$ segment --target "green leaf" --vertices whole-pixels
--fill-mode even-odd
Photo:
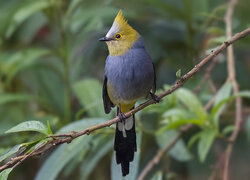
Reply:
[[[183,109],[177,108],[173,108],[168,110],[161,116],[164,118],[175,117],[182,118],[186,118],[191,117],[189,112]]]
[[[114,16],[114,12],[117,11],[118,13],[117,9],[112,6],[102,6],[102,8],[95,6],[89,6],[87,7],[83,5],[84,6],[79,6],[78,4],[78,9],[73,11],[75,12],[73,14],[72,10],[67,12],[67,15],[72,14],[70,21],[70,30],[73,34],[74,33],[81,31],[83,33],[89,32],[95,30],[99,30],[99,32],[103,30],[104,25],[103,24],[105,20]]]
[[[29,17],[33,14],[37,12],[42,10],[43,9],[47,8],[52,5],[51,1],[47,0],[37,0],[35,1],[28,1],[28,3],[24,3],[22,4],[24,5],[19,7],[21,8],[17,9],[10,22],[10,24],[8,28],[6,33],[6,37],[9,38],[11,36],[21,23],[22,23]]]
[[[211,45],[212,44],[221,44],[227,40],[226,37],[227,36],[220,36],[209,40],[209,42],[207,42]]]
[[[240,91],[239,93],[234,96],[239,96],[245,98],[250,98],[250,91]]]
[[[12,168],[7,168],[9,169],[6,169],[0,173],[0,180],[7,180],[9,175],[12,170]]]
[[[34,97],[28,94],[15,94],[5,93],[1,93],[0,96],[0,105],[6,104],[7,103],[16,102],[20,102],[32,100]]]
[[[207,118],[207,114],[201,103],[197,97],[190,91],[186,89],[182,88],[180,88],[180,89],[176,91],[176,96],[182,103],[186,105],[186,107],[196,114],[200,119],[205,121]]]
[[[152,180],[162,180],[163,178],[163,172],[161,171],[157,171],[153,176],[151,179]]]
[[[191,137],[189,141],[188,142],[188,146],[187,144],[189,150],[197,140],[198,141],[200,137],[201,133],[199,133],[201,132],[197,133]]]
[[[165,127],[161,128],[160,128],[159,132],[163,132],[167,131],[171,129],[175,129],[183,125],[188,124],[203,125],[204,123],[205,122],[198,119],[178,119],[172,122],[169,122]]]
[[[80,167],[81,178],[82,180],[87,179],[88,179],[89,174],[91,173],[96,166],[97,164],[103,156],[107,154],[113,147],[114,142],[113,141],[113,137],[107,136],[105,136],[101,135],[103,136],[98,136],[98,137],[93,139],[92,142],[93,145],[91,147],[88,154],[84,159]]]
[[[177,128],[182,125],[189,123],[195,124],[197,125],[201,125],[205,123],[206,122],[199,119],[193,117],[195,116],[191,113],[183,109],[177,108],[173,108],[171,109],[166,111],[163,115],[163,120],[162,122],[167,124],[166,126],[161,128],[160,132],[164,132],[170,129]]]
[[[35,81],[37,86],[37,90],[39,95],[40,105],[42,109],[48,110],[53,114],[62,117],[66,120],[65,118],[66,118],[67,111],[69,107],[66,108],[67,104],[65,101],[66,96],[65,91],[66,85],[62,80],[59,75],[59,71],[57,74],[56,71],[60,69],[61,65],[59,61],[53,58],[51,59],[53,60],[51,63],[53,62],[57,64],[59,68],[54,68],[57,70],[54,70],[46,68],[39,68],[34,72],[35,76]],[[69,122],[70,119],[67,118]]]
[[[108,120],[109,119],[101,118],[83,118],[83,119],[73,122],[63,127],[54,134],[61,134],[68,133],[72,131],[79,131],[89,127],[97,124],[102,123]]]
[[[56,178],[60,172],[72,159],[80,153],[86,153],[89,149],[90,148],[89,144],[93,138],[92,134],[91,136],[82,136],[74,140],[69,144],[63,144],[52,153],[40,169],[35,179],[38,180],[52,180],[56,179]],[[83,130],[88,127],[104,122],[107,119],[99,118],[84,118],[84,119],[74,122],[60,129],[56,134],[69,133],[67,132]]]
[[[98,81],[94,79],[85,79],[85,80],[75,83],[73,87],[74,92],[77,97],[80,101],[84,108],[86,110],[90,117],[104,117],[105,115],[103,107],[102,96],[102,87],[99,81]]]
[[[17,52],[11,56],[8,60],[3,63],[2,64],[0,68],[7,77],[6,82],[8,85],[16,75],[20,72],[32,66],[37,62],[36,60],[42,57],[51,53],[52,52],[48,49],[42,48],[30,48]]]
[[[60,172],[70,161],[73,158],[81,152],[87,150],[89,142],[91,141],[92,137],[93,136],[81,136],[73,141],[69,144],[64,144],[62,145],[53,152],[46,160],[42,167],[39,171],[35,179],[36,180],[52,180],[56,179],[56,178]]]
[[[216,96],[215,103],[214,101],[214,106],[215,106],[221,102],[223,100],[228,98],[229,97],[230,97],[232,89],[232,83],[227,83],[223,85],[219,90]]]
[[[53,135],[53,133],[51,129],[49,121],[47,119],[47,130],[49,135]]]
[[[113,153],[111,165],[111,180],[123,179],[124,180],[136,180],[137,178],[138,171],[140,158],[141,148],[142,135],[143,134],[139,133],[137,135],[137,152],[136,150],[133,162],[130,163],[130,173],[126,176],[122,178],[121,165],[116,163],[115,154],[115,152]]]
[[[215,26],[210,26],[212,27],[207,27],[209,28],[205,31],[210,34],[217,35],[217,36],[220,35],[224,34],[224,30],[219,27]]]
[[[177,80],[178,79],[182,78],[181,77],[181,69],[179,69],[176,73]]]
[[[142,110],[143,114],[145,112],[151,113],[155,113],[159,114],[159,115],[164,113],[169,111],[165,111],[168,110],[172,108],[176,105],[177,99],[176,101],[176,96],[173,92],[173,94],[171,94],[167,96],[163,99],[162,98],[161,103],[155,104],[156,105],[149,107],[151,108],[146,108]],[[168,90],[171,86],[167,85],[164,85],[163,89],[157,90],[156,94],[160,94],[164,91]]]
[[[76,7],[79,7],[82,2],[82,0],[72,0],[70,3],[68,8],[66,14],[68,17],[68,19],[70,15],[73,14],[74,10],[78,8]]]
[[[225,134],[231,133],[234,129],[235,128],[234,125],[229,125],[227,126],[223,129],[222,134],[227,135]]]
[[[38,121],[25,121],[27,122],[23,122],[10,129],[5,132],[6,133],[13,133],[17,132],[32,131],[39,132],[46,135],[50,135],[49,134],[47,127],[42,123]]]
[[[249,115],[246,121],[246,131],[248,142],[250,142],[250,115]]]
[[[183,140],[181,139],[177,141],[177,142],[169,152],[169,155],[175,159],[179,161],[187,161],[191,159],[192,158],[190,153],[186,147],[186,146]],[[169,145],[177,135],[179,133],[175,130],[170,130],[168,131],[162,132],[158,131],[156,137],[157,143],[161,149],[162,149]]]
[[[0,162],[1,162],[10,156],[18,152],[22,146],[22,144],[18,144],[20,145],[15,145],[14,147],[7,151],[3,154],[0,156]]]
[[[243,91],[239,92],[239,93],[228,97],[224,99],[223,99],[215,105],[214,105],[212,109],[212,113],[211,113],[213,117],[218,115],[217,113],[221,112],[222,111],[224,106],[225,106],[225,103],[230,102],[228,101],[232,100],[237,97],[250,98],[250,92],[248,91]]]
[[[233,97],[235,96],[230,96],[230,97],[221,101],[215,106],[214,105],[211,111],[211,116],[214,121],[214,122],[218,123],[218,120],[220,115],[222,111],[225,106],[226,103],[235,98]]]
[[[32,151],[43,143],[49,141],[49,138],[43,137],[45,138],[40,138],[34,141],[26,143],[21,144],[26,147],[27,151],[25,152],[28,153],[32,152]]]
[[[216,105],[214,105],[211,111],[211,118],[216,125],[218,124],[219,117],[221,114],[226,103],[236,98],[237,97],[250,98],[250,92],[248,91],[242,91],[237,94],[230,96],[224,99],[221,99],[220,102],[217,102]]]
[[[221,87],[216,96],[216,97],[213,108],[212,107],[211,113],[211,117],[213,121],[214,125],[216,125],[216,127],[218,127],[218,123],[219,117],[221,114],[225,106],[225,102],[226,103],[232,99],[232,96],[230,97],[232,89],[232,83],[226,83]]]
[[[168,172],[166,176],[166,179],[169,180],[174,180],[178,179],[178,175],[174,172]]]
[[[200,134],[200,138],[198,144],[198,154],[201,162],[205,162],[203,161],[205,160],[210,149],[213,143],[217,133],[217,131],[213,129],[204,129]]]

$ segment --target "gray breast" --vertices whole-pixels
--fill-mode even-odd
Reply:
[[[115,104],[124,103],[128,103],[134,100],[144,97],[148,95],[153,86],[154,82],[154,71],[152,62],[150,57],[143,46],[134,44],[136,45],[123,55],[119,56],[108,56],[106,61],[105,72],[106,77],[107,75],[108,83],[112,86],[111,91],[112,95],[116,102],[114,102]]]

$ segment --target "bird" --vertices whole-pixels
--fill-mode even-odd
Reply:
[[[98,40],[103,41],[107,43],[109,54],[106,59],[105,64],[104,77],[102,93],[105,114],[110,113],[111,109],[116,106],[117,108],[117,114],[119,118],[119,121],[116,125],[114,145],[114,150],[116,154],[116,162],[121,165],[122,176],[125,176],[129,174],[129,168],[130,162],[132,162],[134,158],[134,154],[137,150],[135,124],[135,119],[134,115],[126,119],[124,113],[125,113],[133,109],[137,100],[151,95],[155,103],[159,102],[159,98],[155,95],[156,87],[156,77],[152,60],[144,45],[144,41],[141,35],[129,25],[123,14],[122,10],[120,10],[115,18],[113,24],[106,35]]]

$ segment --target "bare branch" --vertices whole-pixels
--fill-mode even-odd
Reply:
[[[214,68],[218,62],[219,60],[218,56],[216,57],[215,57],[208,67],[207,66],[206,71],[204,77],[198,86],[194,89],[194,93],[197,94],[198,94],[203,86],[207,81],[208,79],[211,87],[211,89],[215,95],[216,91],[216,89],[210,78],[211,78],[211,73]]]
[[[213,170],[211,176],[207,179],[209,180],[213,180],[222,179],[222,175],[221,173],[217,173],[223,171],[224,167],[224,154],[220,154],[217,158],[218,159],[217,163],[213,166],[215,167],[212,167]]]
[[[233,149],[233,145],[239,133],[242,120],[242,112],[241,114],[242,108],[242,101],[240,97],[237,97],[235,103],[236,101],[236,109],[235,126],[234,130],[229,138],[229,143],[225,152],[225,158],[223,176],[223,180],[229,180],[229,166],[231,154]],[[236,81],[235,62],[234,55],[233,46],[229,46],[227,50],[227,57],[228,67],[227,65],[228,73],[228,77],[227,82],[232,82],[233,86],[233,93],[236,94],[239,92],[239,86],[237,80]],[[224,19],[226,26],[226,36],[229,40],[232,36],[232,17],[234,12],[234,8],[237,3],[237,0],[230,0],[226,14]]]
[[[184,132],[188,131],[192,126],[193,125],[189,124],[187,125],[182,129],[180,131],[176,137],[164,148],[158,151],[156,155],[154,156],[143,170],[139,176],[137,180],[143,180],[152,168],[157,164],[158,164],[161,159],[165,153],[169,151],[177,142],[180,139]]]
[[[53,147],[64,143],[69,143],[76,138],[83,135],[87,134],[87,135],[96,130],[111,126],[111,125],[116,123],[120,120],[118,119],[120,118],[116,117],[115,118],[100,124],[93,126],[90,127],[84,130],[77,132],[73,132],[66,134],[57,135],[50,137],[48,137],[48,141],[45,142],[38,147],[33,150],[32,152],[21,155],[11,159],[10,161],[0,167],[0,172],[8,168],[15,167],[16,167],[20,164],[25,160],[34,156],[39,155],[47,151]],[[186,74],[175,83],[169,90],[165,91],[159,95],[157,96],[161,99],[175,91],[175,90],[179,88],[189,79],[195,74],[208,62],[215,57],[230,45],[236,41],[250,34],[250,28],[248,28],[243,31],[234,35],[233,37],[226,42],[225,42],[209,55],[205,58],[198,64]],[[126,113],[125,112],[125,117],[129,117],[148,106],[155,103],[154,102],[153,100],[149,100],[134,109]],[[175,143],[174,141],[173,144]]]
[[[139,176],[138,180],[143,180],[150,171],[160,160],[162,156],[170,150],[181,137],[183,133],[184,132],[188,130],[190,128],[189,125],[185,127],[188,129],[181,130],[177,136],[172,140],[172,142],[163,149],[158,151],[158,152],[153,158],[147,165],[143,170]],[[198,65],[198,71],[202,67],[210,60],[221,52],[228,46],[237,40],[236,36],[240,35],[241,37],[242,33],[243,32],[249,34],[250,28],[247,29],[234,35],[231,39],[226,42],[225,42],[218,48],[208,56],[205,58],[197,65],[183,77],[183,78],[189,74],[188,79],[192,76],[197,72],[195,69]],[[218,60],[215,60],[209,67],[205,76],[208,76],[209,79],[210,75],[210,74],[217,62],[216,61]],[[209,109],[214,101],[215,99],[215,95],[208,103],[205,107],[205,109]],[[172,88],[177,84],[179,83],[177,82]],[[225,48],[224,46],[225,44]]]

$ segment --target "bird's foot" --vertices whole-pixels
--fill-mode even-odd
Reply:
[[[126,116],[121,112],[119,112],[118,115],[120,122],[123,122],[126,118]]]
[[[150,94],[155,104],[160,102],[160,98],[156,95],[155,94],[150,92]]]

